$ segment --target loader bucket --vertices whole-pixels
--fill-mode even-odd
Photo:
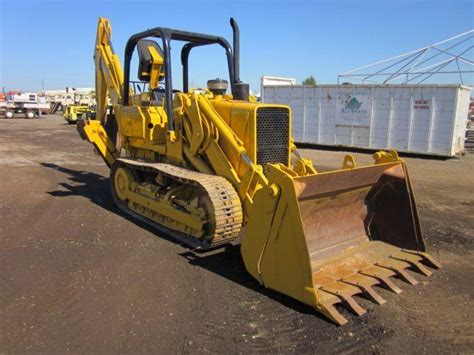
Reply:
[[[254,208],[244,235],[241,249],[244,262],[248,271],[265,286],[283,293],[313,307],[339,325],[345,324],[347,320],[335,306],[343,305],[359,316],[366,312],[355,300],[354,295],[363,295],[379,304],[386,302],[372,287],[378,285],[397,293],[402,291],[389,277],[395,276],[411,284],[418,283],[406,268],[428,276],[432,273],[426,266],[437,268],[441,265],[426,253],[412,190],[405,165],[402,161],[323,173],[302,177],[293,177],[274,166],[267,165],[266,174],[271,186],[257,191],[254,197]]]

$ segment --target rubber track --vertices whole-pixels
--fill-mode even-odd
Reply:
[[[243,215],[239,196],[232,185],[225,178],[213,175],[204,174],[169,164],[149,162],[127,158],[120,158],[117,161],[136,170],[160,173],[169,178],[184,184],[194,186],[202,189],[206,191],[213,206],[216,222],[216,226],[214,235],[204,237],[199,239],[181,232],[175,231],[165,226],[159,224],[130,209],[122,203],[117,203],[122,210],[140,220],[160,230],[164,230],[169,235],[178,239],[189,246],[205,249],[213,248],[217,246],[230,243],[239,236],[240,231],[243,219]]]

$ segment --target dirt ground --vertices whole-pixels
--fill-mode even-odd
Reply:
[[[74,126],[66,124],[61,116],[52,115],[37,119],[0,119],[0,353],[44,352],[48,353],[177,352],[215,352],[244,353],[250,352],[373,353],[437,353],[474,351],[474,155],[448,160],[406,158],[413,182],[422,225],[430,252],[443,262],[443,268],[428,278],[415,274],[420,283],[414,286],[395,280],[404,291],[400,296],[378,288],[378,291],[388,302],[382,306],[357,298],[368,312],[360,318],[345,312],[350,321],[346,326],[337,327],[309,308],[289,298],[263,288],[245,272],[237,246],[201,257],[162,235],[126,217],[114,207],[108,188],[108,169],[87,143],[81,141]],[[303,153],[324,168],[339,167],[345,152],[302,149]],[[371,154],[353,153],[358,163],[370,163]]]

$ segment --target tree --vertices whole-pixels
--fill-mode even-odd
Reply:
[[[302,83],[304,85],[315,86],[317,83],[316,79],[312,76],[312,75],[308,77],[303,80]]]

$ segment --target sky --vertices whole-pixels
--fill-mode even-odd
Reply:
[[[205,1],[97,1],[0,0],[0,88],[28,91],[69,87],[92,87],[94,83],[94,65],[92,57],[98,17],[107,17],[111,21],[113,47],[122,60],[126,41],[132,34],[154,27],[167,27],[223,36],[231,41],[232,33],[228,18],[233,17],[239,22],[241,36],[241,79],[249,84],[254,92],[259,92],[260,78],[264,75],[271,75],[296,78],[300,82],[307,76],[313,75],[319,83],[336,83],[338,74],[383,59],[426,46],[474,28],[474,1],[465,0],[397,1],[336,1]],[[190,60],[190,82],[192,87],[202,87],[209,78],[227,78],[225,54],[219,47],[193,50]],[[177,42],[172,48],[173,80],[180,86],[179,46]]]

